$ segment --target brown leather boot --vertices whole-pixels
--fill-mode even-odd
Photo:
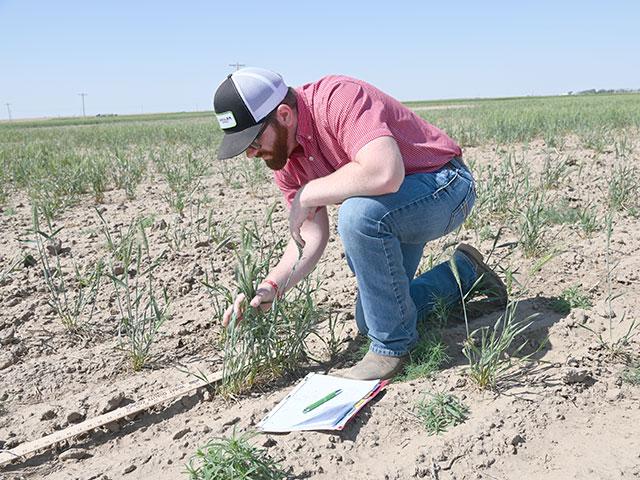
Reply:
[[[401,371],[409,357],[408,354],[400,357],[396,357],[380,355],[368,350],[364,358],[353,367],[340,375],[344,378],[363,380],[390,379]]]
[[[488,308],[496,309],[506,306],[508,300],[508,296],[506,286],[497,274],[484,261],[483,255],[476,248],[464,243],[460,243],[455,249],[464,254],[473,264],[478,276],[481,277],[477,287],[480,292],[487,296],[487,300],[484,302]]]

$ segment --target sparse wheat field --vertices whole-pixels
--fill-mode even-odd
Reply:
[[[640,475],[639,400],[640,329],[636,303],[640,295],[640,94],[620,94],[415,103],[408,105],[458,141],[477,180],[478,200],[462,229],[426,247],[420,272],[448,259],[457,241],[475,244],[509,286],[510,301],[506,310],[478,315],[483,292],[476,292],[454,307],[442,303],[420,324],[421,341],[404,372],[342,432],[307,432],[273,436],[252,433],[257,422],[311,369],[340,368],[355,362],[366,344],[358,335],[353,316],[356,287],[335,232],[315,273],[265,314],[257,312],[226,333],[219,324],[222,311],[238,290],[250,294],[281,252],[288,232],[286,210],[264,164],[244,158],[219,163],[214,156],[221,134],[209,113],[29,121],[0,124],[0,449],[8,449],[210,372],[225,370],[224,386],[216,391],[200,391],[2,467],[1,478],[208,478],[205,470],[243,472],[245,456],[265,470],[264,478],[523,478],[632,478]],[[441,392],[437,406],[424,404],[422,421],[412,409],[426,392]],[[70,447],[82,452],[79,460],[63,460]]]

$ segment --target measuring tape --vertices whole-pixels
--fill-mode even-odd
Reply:
[[[47,448],[54,444],[68,439],[125,417],[150,408],[156,405],[184,395],[198,388],[218,382],[222,379],[222,372],[217,372],[199,378],[152,395],[148,398],[135,403],[130,404],[107,413],[84,421],[80,423],[36,440],[22,444],[10,450],[0,451],[0,466],[4,465],[39,450]]]

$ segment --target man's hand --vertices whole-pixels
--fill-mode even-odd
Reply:
[[[301,187],[298,191],[291,204],[289,215],[289,226],[291,235],[294,240],[300,247],[304,247],[305,241],[303,240],[300,232],[302,224],[307,220],[313,219],[316,211],[316,207],[303,207],[301,204],[301,196],[305,187]]]
[[[256,294],[249,304],[252,308],[259,308],[263,311],[266,311],[270,309],[276,293],[274,289],[269,285],[261,286],[257,289]],[[241,293],[236,298],[233,304],[227,308],[223,315],[223,326],[227,327],[230,322],[233,314],[236,318],[236,324],[242,320],[246,302],[245,299],[245,295]]]

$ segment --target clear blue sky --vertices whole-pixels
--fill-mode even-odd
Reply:
[[[243,1],[67,1],[0,0],[0,120],[9,116],[5,104],[9,101],[14,118],[82,114],[80,92],[86,92],[86,114],[210,110],[212,93],[236,61],[251,66],[260,66],[280,72],[289,85],[299,85],[332,73],[346,74],[367,80],[401,100],[556,94],[593,88],[640,88],[640,2],[634,1],[508,1],[321,1],[279,2],[275,0]]]

